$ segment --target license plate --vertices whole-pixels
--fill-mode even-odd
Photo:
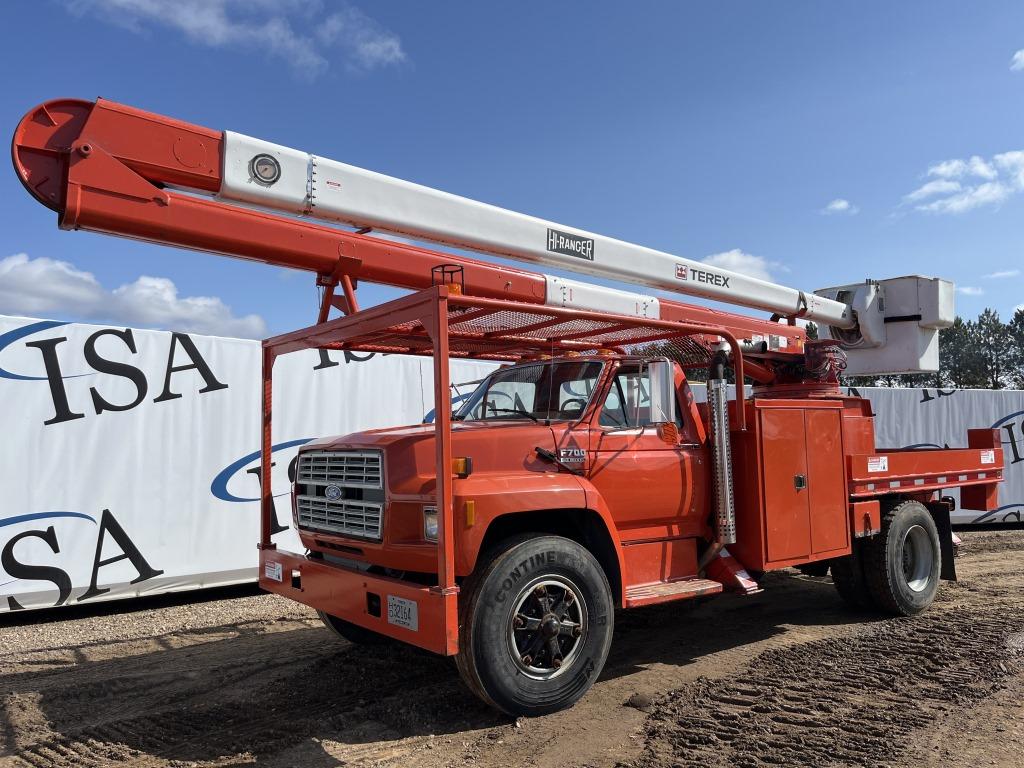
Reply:
[[[265,562],[265,578],[272,580],[282,583],[283,579],[282,564],[279,562]]]
[[[389,595],[387,599],[388,617],[388,622],[414,631],[418,631],[418,606],[416,602],[411,600]]]

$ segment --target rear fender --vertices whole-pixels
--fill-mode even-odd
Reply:
[[[953,506],[953,501],[944,497],[941,501],[928,503],[927,506],[935,522],[939,535],[941,558],[940,578],[944,580],[957,581],[955,568],[954,551],[950,513]]]

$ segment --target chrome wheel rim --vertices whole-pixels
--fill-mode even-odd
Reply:
[[[509,654],[520,672],[534,679],[547,680],[565,673],[578,658],[587,638],[588,626],[587,610],[579,589],[571,580],[561,577],[541,577],[525,585],[513,602],[513,609],[510,615],[507,637]]]
[[[915,592],[922,592],[927,589],[931,580],[931,574],[935,555],[930,537],[925,529],[920,525],[913,525],[908,530],[903,538],[901,556],[903,577],[909,589]]]

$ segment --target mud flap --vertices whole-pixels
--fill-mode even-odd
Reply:
[[[950,519],[950,508],[945,504],[933,504],[928,506],[935,522],[938,532],[940,545],[941,561],[940,579],[944,580],[957,581],[954,557],[954,547],[952,537],[952,529]]]

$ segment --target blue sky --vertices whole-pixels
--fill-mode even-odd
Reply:
[[[740,267],[804,289],[917,272],[948,277],[962,287],[957,309],[970,317],[990,305],[1007,317],[1024,299],[1024,5],[1016,0],[973,3],[939,1],[594,3],[346,2],[327,0],[53,0],[5,4],[10,35],[0,50],[0,125],[10,134],[29,107],[55,97],[108,98],[217,129],[230,129],[525,212],[687,256]],[[57,231],[55,215],[29,198],[10,170],[0,176],[0,312],[255,336],[308,324],[316,315],[311,275],[97,235]],[[395,294],[368,285],[360,290],[365,305]]]

